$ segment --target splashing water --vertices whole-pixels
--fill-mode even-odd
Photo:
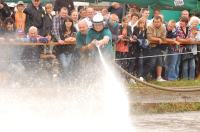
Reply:
[[[0,131],[5,132],[21,131],[22,132],[67,132],[65,131],[72,132],[134,132],[131,121],[129,117],[129,112],[128,99],[123,85],[111,69],[111,66],[107,64],[101,53],[101,51],[98,47],[101,62],[103,66],[104,70],[101,70],[101,77],[95,75],[96,79],[90,78],[90,73],[76,80],[72,80],[72,82],[63,83],[63,81],[51,82],[50,80],[40,77],[41,75],[30,76],[25,72],[23,72],[23,67],[17,67],[19,74],[15,75],[12,73],[14,77],[10,80],[4,83],[0,83]]]
[[[99,47],[97,46],[100,57],[100,59],[105,69],[106,74],[105,75],[105,83],[104,87],[105,93],[105,108],[108,110],[106,111],[108,115],[107,115],[110,119],[112,123],[109,123],[113,125],[114,131],[120,132],[124,131],[125,132],[133,132],[133,128],[131,126],[131,122],[129,116],[129,108],[127,95],[126,95],[122,84],[120,80],[115,76],[113,72],[109,66],[106,62]]]

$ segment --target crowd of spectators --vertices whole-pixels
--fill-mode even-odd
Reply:
[[[37,46],[24,48],[23,57],[30,59],[38,59],[45,58],[58,59],[62,67],[63,72],[65,75],[69,73],[69,68],[74,57],[75,56],[79,58],[78,61],[84,61],[97,55],[97,47],[101,48],[104,54],[113,60],[131,74],[136,76],[142,80],[145,80],[149,78],[159,81],[186,79],[187,80],[193,80],[200,77],[200,60],[197,41],[199,41],[200,19],[196,16],[190,16],[189,11],[185,10],[182,11],[179,21],[172,20],[166,21],[165,20],[159,9],[155,9],[153,16],[150,20],[148,8],[137,9],[133,8],[126,12],[125,13],[120,3],[113,2],[111,6],[107,8],[103,7],[102,10],[96,10],[92,7],[80,7],[76,10],[71,0],[56,0],[54,4],[50,3],[46,3],[43,7],[40,0],[32,0],[31,4],[25,5],[22,0],[18,2],[14,11],[10,10],[6,3],[0,0],[0,36],[5,38],[11,34],[21,38],[22,41],[27,42],[38,42],[43,43],[56,42],[61,46]],[[75,42],[74,44],[64,44],[68,41]]]

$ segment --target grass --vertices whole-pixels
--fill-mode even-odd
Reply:
[[[155,84],[160,86],[169,87],[177,87],[192,86],[200,86],[200,80],[180,80],[178,81],[171,81],[161,82],[153,81],[149,81],[149,83]],[[138,83],[134,84],[130,84],[129,82],[128,87],[131,88],[147,88],[143,85]]]
[[[172,86],[170,87],[174,86],[172,87],[188,86],[200,86],[200,80],[180,80],[178,81],[171,81],[161,82],[153,81],[149,83],[151,83],[162,86],[168,87]]]
[[[159,113],[174,112],[178,112],[195,111],[199,111],[200,109],[200,102],[188,103],[188,102],[186,103],[158,103],[154,104],[156,103],[140,104],[142,103],[133,104],[133,108],[131,112],[135,114],[152,113]]]
[[[175,103],[173,102],[171,103],[145,103],[147,104],[142,103],[138,103],[132,104],[131,109],[134,114],[153,113],[158,113],[173,112],[177,112],[196,111],[200,111],[200,102],[179,102]],[[196,86],[200,86],[200,80],[181,80],[177,81],[170,81],[162,82],[150,81],[149,83],[155,84],[160,86],[169,87],[173,87]],[[146,86],[138,83],[134,84],[130,84],[128,85],[130,89],[136,89],[143,92],[140,92],[141,96],[146,93],[152,94],[154,93],[155,95],[158,94],[164,95],[168,93],[165,93],[165,91],[161,91],[153,90],[157,92],[156,93],[154,92],[151,93],[149,87]],[[164,92],[165,94],[163,94]]]

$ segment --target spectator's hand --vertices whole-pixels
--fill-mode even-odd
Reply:
[[[176,45],[180,45],[180,42],[176,41],[174,41],[175,46]]]
[[[65,41],[73,41],[77,40],[73,37],[68,37],[70,38],[66,38]]]
[[[59,40],[58,43],[60,44],[64,44],[64,41],[63,40]]]
[[[162,44],[163,40],[161,39],[158,40],[159,44]]]
[[[124,36],[123,35],[119,35],[118,37],[119,39],[123,39]]]
[[[98,47],[103,47],[103,45],[104,45],[102,41],[96,41],[96,44],[94,44]]]
[[[68,37],[70,38],[66,38],[65,41],[68,42],[72,42],[76,41],[76,38],[72,37]],[[69,43],[72,44],[76,44],[74,43]]]
[[[49,42],[51,39],[51,35],[48,35],[46,36]]]
[[[0,4],[0,9],[4,8],[4,5],[2,4]]]
[[[132,38],[136,40],[137,38],[137,36],[133,35]]]
[[[87,49],[90,50],[94,49],[95,45],[92,43],[91,43],[87,45]]]
[[[137,38],[138,37],[134,36],[130,38],[130,42],[137,42]]]
[[[195,41],[191,38],[186,39],[190,42],[194,42]]]

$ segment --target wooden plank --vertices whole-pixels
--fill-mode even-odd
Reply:
[[[65,41],[65,43],[63,44],[58,44],[58,42],[54,42],[44,43],[38,43],[24,42],[9,41],[5,42],[6,41],[0,41],[0,45],[7,45],[11,46],[9,45],[18,46],[42,46],[46,45],[51,46],[55,46],[70,45],[75,45],[76,43],[76,41]]]

